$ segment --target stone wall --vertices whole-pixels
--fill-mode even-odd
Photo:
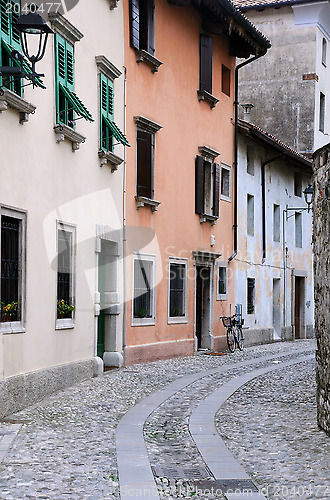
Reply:
[[[296,28],[294,14],[290,6],[279,9],[267,8],[262,11],[250,10],[245,14],[253,23],[271,42],[272,46],[265,56],[241,69],[239,73],[239,104],[252,103],[254,107],[251,112],[251,121],[298,151],[305,151],[312,152],[314,143],[314,108],[316,79],[304,80],[303,75],[312,73],[315,67],[316,39],[316,30],[312,27]],[[243,117],[243,111],[240,106],[241,119]]]
[[[330,173],[330,143],[314,153],[314,221],[313,234],[314,256],[314,277],[315,283],[314,287],[315,303],[315,333],[317,341],[316,360],[317,404],[317,417],[319,426],[323,429],[330,435],[330,316],[329,312],[330,308],[330,278],[329,274],[330,262]]]
[[[94,358],[84,361],[74,362],[28,373],[14,376],[6,379],[0,383],[0,419],[17,412],[42,400],[46,397],[81,381],[93,377]]]

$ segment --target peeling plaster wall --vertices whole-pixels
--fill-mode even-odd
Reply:
[[[328,145],[317,151],[314,156],[314,222],[313,233],[314,255],[315,293],[315,332],[317,340],[316,363],[317,395],[317,417],[319,426],[322,428],[330,435],[330,317],[329,313],[330,305],[330,279],[329,275],[330,261],[329,251],[330,239],[330,143]]]
[[[240,70],[239,99],[241,104],[249,102],[255,106],[251,113],[251,120],[265,130],[271,133],[298,151],[310,153],[327,142],[329,130],[319,131],[320,91],[326,95],[326,117],[330,111],[330,100],[327,96],[330,90],[330,62],[329,31],[326,25],[330,9],[324,2],[324,6],[316,5],[311,8],[315,10],[313,17],[309,6],[299,6],[299,13],[294,13],[291,7],[282,7],[278,9],[268,8],[262,11],[248,10],[246,15],[271,42],[272,46],[265,56]],[[321,59],[323,36],[328,42],[328,64],[324,66]],[[306,8],[309,12],[304,15]],[[303,75],[308,75],[304,80]]]
[[[313,287],[311,233],[311,213],[302,212],[303,241],[302,248],[295,247],[295,224],[293,216],[285,222],[286,244],[288,251],[285,300],[284,299],[284,264],[283,241],[283,210],[287,207],[306,207],[303,197],[294,195],[294,172],[300,169],[281,158],[265,166],[266,192],[266,258],[263,260],[262,247],[262,211],[261,166],[262,162],[276,157],[277,153],[240,134],[239,141],[238,178],[238,254],[235,260],[235,303],[243,304],[243,314],[245,325],[249,327],[245,335],[247,343],[255,343],[267,341],[269,329],[273,332],[268,341],[279,339],[292,339],[294,334],[294,319],[293,315],[294,295],[294,276],[304,277],[304,299],[302,305],[302,316],[303,322],[300,337],[313,336]],[[247,235],[247,193],[254,196],[254,236]],[[253,314],[247,314],[247,278],[255,278],[255,310]],[[273,241],[273,222],[274,204],[280,205],[280,241]],[[254,147],[254,176],[247,173],[247,145]],[[275,303],[278,317],[274,318],[273,279],[280,279],[279,293]],[[310,183],[310,175],[302,170],[302,190]],[[278,331],[274,333],[274,324]],[[289,211],[289,216],[295,213]]]

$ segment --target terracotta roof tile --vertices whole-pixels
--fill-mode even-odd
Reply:
[[[244,11],[250,9],[259,7],[261,8],[270,7],[273,5],[290,5],[294,4],[305,3],[305,0],[232,0],[232,2],[237,9]],[[313,3],[313,0],[310,0],[310,3]]]
[[[271,134],[265,131],[256,125],[246,121],[239,119],[238,122],[241,131],[248,130],[253,133],[253,131],[257,132],[259,136],[263,137],[269,140],[276,145],[280,147],[283,151],[288,153],[291,156],[296,157],[297,160],[302,160],[306,164],[312,166],[312,161],[308,159],[308,158],[289,146]]]

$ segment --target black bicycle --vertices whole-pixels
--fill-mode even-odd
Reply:
[[[239,314],[235,314],[232,317],[222,316],[219,318],[222,319],[223,324],[227,331],[227,343],[229,351],[232,353],[235,351],[236,345],[242,352],[244,348],[244,339],[242,327],[244,323],[244,321]]]

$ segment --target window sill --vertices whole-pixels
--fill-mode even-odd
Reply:
[[[74,320],[71,318],[67,318],[63,319],[56,319],[55,329],[58,330],[68,329],[72,329],[76,326],[74,324]]]
[[[219,101],[219,99],[218,99],[208,92],[204,90],[198,90],[197,93],[199,102],[200,101],[205,100],[210,106],[211,109],[214,108]]]
[[[21,125],[29,120],[29,115],[34,113],[37,107],[30,103],[10,90],[3,88],[0,91],[0,113],[7,110],[8,106],[18,111],[19,113],[19,121]]]
[[[163,64],[161,61],[156,58],[146,51],[144,50],[136,50],[136,61],[137,63],[144,62],[150,65],[151,67],[151,72],[153,73],[158,72],[158,70],[159,66]]]
[[[135,196],[135,199],[137,203],[137,209],[138,209],[144,206],[149,206],[151,207],[151,211],[154,212],[158,210],[158,206],[162,203],[161,202],[147,198],[148,197]]]
[[[201,215],[199,215],[201,224],[205,222],[210,222],[212,227],[215,224],[219,217],[211,215],[205,214]]]
[[[233,201],[230,199],[232,198],[224,195],[220,195],[220,200],[228,202],[229,202]]]
[[[58,124],[54,126],[54,130],[56,135],[56,142],[59,143],[65,140],[66,139],[72,142],[72,150],[75,151],[79,149],[81,143],[85,143],[86,137],[72,129],[72,128],[64,124]]]
[[[131,325],[131,326],[135,327],[142,326],[155,326],[155,319],[153,318],[133,318]]]
[[[167,323],[170,324],[186,324],[188,323],[188,319],[185,315],[185,317],[168,317],[168,319]]]
[[[99,150],[98,155],[100,159],[100,166],[103,167],[103,165],[109,164],[111,169],[111,173],[117,171],[119,166],[123,161],[124,160],[113,153],[109,151],[101,150]]]
[[[223,301],[228,300],[228,295],[226,294],[217,294],[217,299],[215,300],[219,301]]]
[[[10,334],[23,333],[26,331],[23,325],[20,321],[17,321],[13,322],[6,322],[0,323],[0,333],[3,334]]]

